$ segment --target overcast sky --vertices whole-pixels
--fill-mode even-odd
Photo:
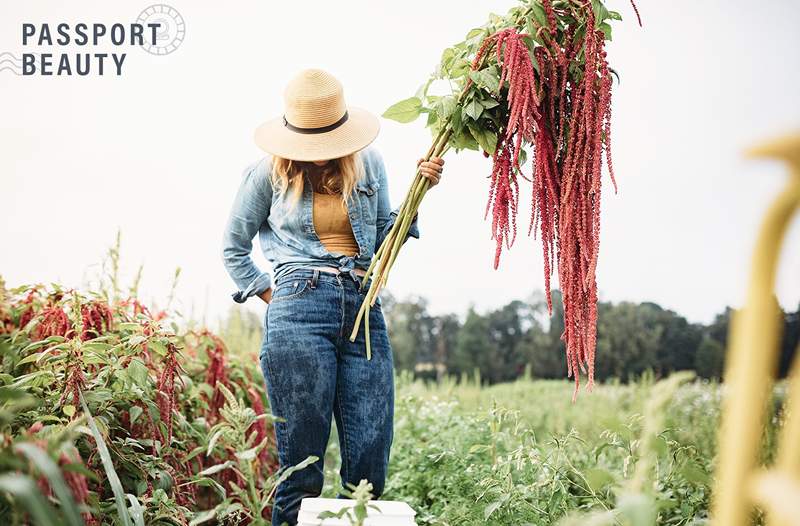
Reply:
[[[438,61],[441,51],[484,21],[489,9],[503,14],[514,2],[408,1],[205,2],[169,0],[186,21],[185,40],[173,54],[155,57],[134,46],[115,50],[128,53],[122,77],[22,77],[0,70],[0,194],[2,201],[0,272],[10,285],[55,281],[76,286],[95,273],[118,228],[123,232],[123,269],[130,280],[139,264],[144,263],[143,298],[164,300],[175,266],[183,270],[177,294],[183,310],[215,320],[231,306],[234,287],[220,261],[220,237],[243,168],[262,155],[251,139],[258,123],[281,113],[284,83],[301,68],[322,67],[341,79],[348,101],[379,114],[392,103],[412,95]],[[727,305],[739,305],[743,297],[751,250],[762,214],[786,177],[781,164],[743,159],[742,150],[761,139],[800,127],[799,2],[787,0],[755,3],[742,0],[638,1],[645,28],[638,28],[628,0],[606,2],[624,15],[624,22],[615,25],[609,60],[622,79],[614,88],[613,152],[620,193],[605,193],[598,281],[602,300],[654,301],[695,321],[707,322]],[[421,239],[409,241],[394,269],[389,288],[397,296],[426,295],[434,313],[496,307],[543,287],[541,245],[522,234],[495,272],[489,226],[483,219],[490,162],[478,153],[448,154],[443,182],[427,196],[420,213]],[[148,2],[44,1],[0,3],[0,52],[48,51],[22,47],[22,23],[133,22]],[[377,143],[387,164],[393,205],[398,205],[431,138],[421,121],[404,125],[384,120]],[[794,222],[776,286],[783,305],[794,310],[800,296],[800,230]],[[530,186],[523,184],[523,210],[527,210]],[[254,298],[246,306],[261,313],[264,306]],[[521,234],[527,231],[527,212],[521,212]],[[267,267],[256,244],[256,262]]]

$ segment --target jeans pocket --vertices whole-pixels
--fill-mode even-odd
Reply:
[[[274,290],[272,295],[271,304],[278,303],[301,297],[311,290],[310,283],[310,279],[306,278],[300,278],[296,279],[288,279],[280,283]]]

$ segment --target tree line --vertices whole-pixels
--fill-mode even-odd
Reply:
[[[383,308],[395,357],[395,369],[413,371],[418,377],[435,378],[445,375],[473,374],[478,370],[483,381],[493,383],[515,380],[528,369],[535,378],[564,378],[566,371],[564,343],[561,339],[564,325],[560,292],[553,291],[553,316],[549,317],[543,295],[537,292],[525,301],[516,300],[483,314],[471,307],[462,318],[455,314],[431,315],[425,298],[415,297],[400,301],[387,294],[383,301]],[[625,381],[650,370],[660,377],[678,370],[694,370],[701,378],[722,379],[730,322],[736,311],[728,307],[709,324],[691,323],[679,314],[651,302],[599,302],[598,307],[597,346],[595,375],[597,380],[619,379]],[[797,347],[800,334],[800,305],[795,312],[780,311],[785,325],[777,374],[782,377],[787,374]]]

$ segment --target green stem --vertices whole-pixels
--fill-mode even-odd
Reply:
[[[366,349],[367,359],[371,361],[371,345],[370,341],[369,322],[369,312],[368,312],[364,319]]]
[[[388,262],[385,267],[378,275],[379,277],[375,292],[370,295],[370,306],[373,306],[380,291],[386,284],[389,273],[404,242],[410,229],[410,225],[417,213],[423,198],[430,187],[429,179],[420,176],[419,180],[412,189],[412,194],[411,207],[403,217],[397,238],[395,238],[388,256]],[[453,130],[449,130],[442,139],[433,152],[434,156],[441,156],[449,149],[448,140]]]
[[[362,286],[372,274],[376,265],[381,258],[386,248],[392,241],[397,231],[397,220],[374,255],[370,264],[362,281]],[[402,216],[407,209],[416,184],[421,177],[420,169],[418,167],[414,180],[405,197],[398,212],[398,218]],[[428,160],[433,154],[442,137],[446,130],[444,127],[437,135],[434,140],[426,155],[425,160]]]

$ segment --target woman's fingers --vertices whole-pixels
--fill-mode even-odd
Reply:
[[[420,158],[417,165],[419,166],[421,175],[427,178],[430,182],[431,187],[440,181],[444,161],[441,157],[431,157],[429,161],[425,161],[424,158]]]

